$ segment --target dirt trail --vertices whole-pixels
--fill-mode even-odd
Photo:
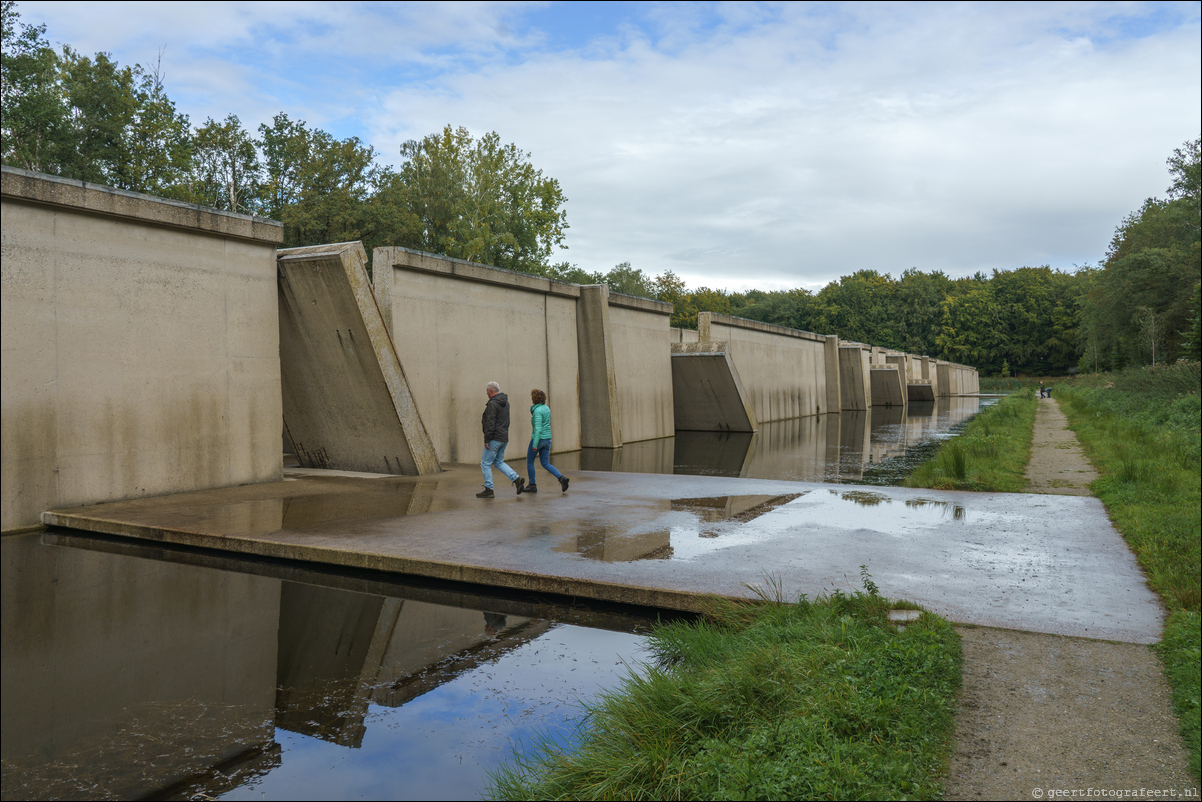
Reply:
[[[1169,687],[1159,660],[1148,646],[976,627],[959,627],[964,653],[963,681],[945,798],[953,800],[1048,799],[1053,791],[1078,791],[1074,796],[1114,798],[1114,791],[1176,790],[1175,798],[1198,799],[1198,780],[1189,771],[1188,756],[1171,709]],[[1028,492],[1089,496],[1088,486],[1097,476],[1053,399],[1041,399],[1036,418],[1031,461],[1027,468]]]

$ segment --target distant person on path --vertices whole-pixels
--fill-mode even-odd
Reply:
[[[1043,381],[1039,381],[1039,397],[1044,399],[1045,395],[1045,390]]]
[[[482,418],[484,449],[481,461],[481,468],[484,478],[484,491],[475,495],[479,498],[494,498],[492,466],[495,465],[514,484],[518,495],[522,493],[525,482],[514,470],[505,464],[504,459],[505,450],[508,442],[508,432],[510,421],[510,413],[507,395],[501,391],[498,383],[494,381],[486,384],[486,392],[488,399]]]
[[[531,410],[532,437],[527,451],[527,464],[529,483],[523,492],[536,494],[537,490],[535,474],[535,457],[538,456],[544,469],[559,480],[562,492],[567,492],[569,479],[561,474],[549,461],[549,451],[551,444],[550,411],[546,403],[547,395],[542,391],[534,388],[531,392],[532,405]]]

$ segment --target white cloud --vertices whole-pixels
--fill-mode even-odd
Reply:
[[[1099,258],[1121,216],[1168,185],[1164,158],[1201,128],[1197,4],[940,4],[643,6],[570,49],[547,49],[558,31],[528,26],[527,7],[507,5],[251,4],[110,4],[102,21],[89,3],[64,12],[59,4],[21,3],[26,19],[53,13],[50,35],[85,50],[110,49],[123,61],[146,60],[167,43],[170,75],[193,116],[236,111],[252,126],[281,109],[341,135],[358,134],[395,162],[400,143],[452,124],[497,133],[533,153],[534,164],[559,180],[569,200],[568,259],[592,271],[627,260],[652,274],[670,268],[688,281],[738,289],[817,285],[864,267],[895,273],[912,266],[961,274],[1047,262],[1062,268]],[[543,21],[576,12],[569,4],[538,16]]]

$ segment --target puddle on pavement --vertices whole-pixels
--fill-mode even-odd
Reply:
[[[466,799],[480,796],[488,771],[541,735],[568,744],[580,714],[578,701],[617,684],[628,669],[649,658],[641,633],[649,622],[612,613],[592,613],[450,590],[397,584],[259,561],[255,562],[54,532],[6,537],[0,543],[3,574],[3,798],[323,798]]]

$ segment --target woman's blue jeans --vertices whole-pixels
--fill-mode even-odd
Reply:
[[[544,439],[539,441],[537,448],[532,440],[528,446],[527,459],[527,466],[529,478],[529,485],[536,486],[535,473],[535,458],[537,454],[543,468],[558,480],[563,476],[549,461],[549,451],[551,444],[551,439]]]

